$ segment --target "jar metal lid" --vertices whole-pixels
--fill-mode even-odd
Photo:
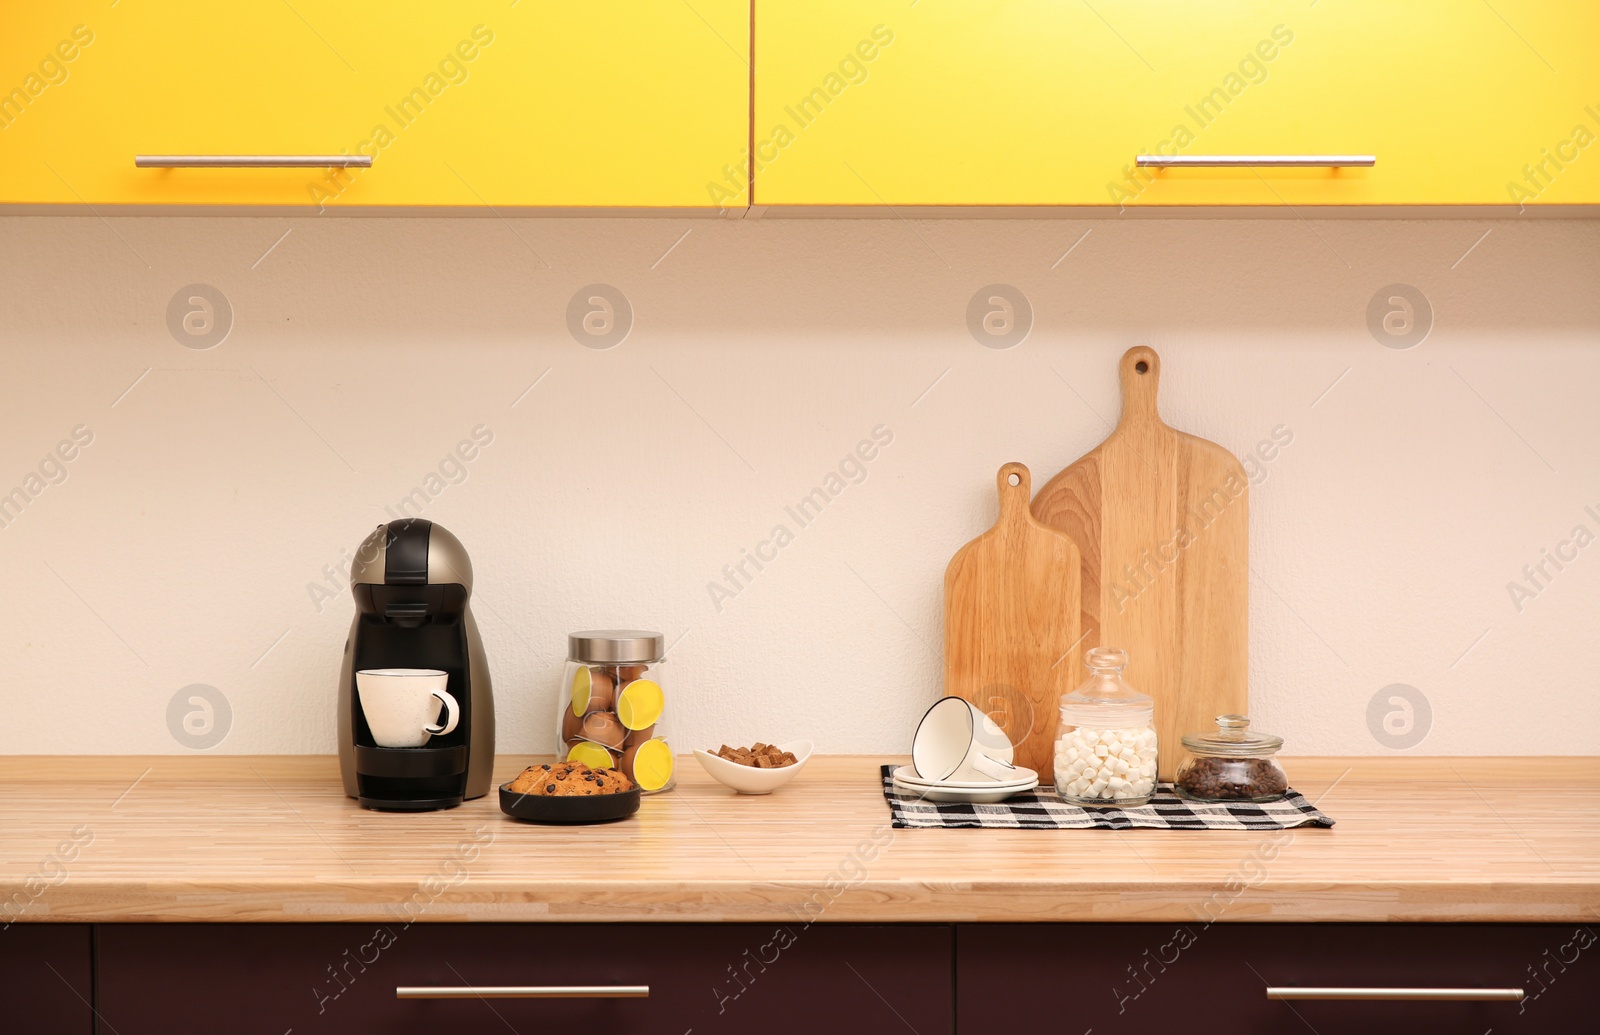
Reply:
[[[1219,757],[1265,757],[1273,755],[1282,747],[1283,739],[1279,736],[1249,731],[1250,719],[1239,715],[1223,715],[1216,718],[1217,730],[1183,735],[1181,739],[1183,746],[1195,754]]]
[[[591,663],[651,663],[661,660],[665,646],[665,636],[658,632],[635,630],[594,630],[571,633],[568,639],[568,656],[570,660]]]

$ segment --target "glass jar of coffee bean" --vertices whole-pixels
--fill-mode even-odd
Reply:
[[[1284,797],[1288,789],[1287,775],[1274,757],[1283,744],[1281,737],[1250,731],[1250,719],[1236,715],[1225,715],[1216,718],[1216,731],[1188,734],[1181,738],[1186,753],[1177,770],[1174,790],[1178,797],[1194,801],[1212,803],[1255,803],[1275,801]]]

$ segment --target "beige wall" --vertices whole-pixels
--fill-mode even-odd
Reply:
[[[810,735],[828,752],[899,752],[939,686],[940,576],[951,553],[992,521],[994,468],[1020,459],[1042,480],[1100,440],[1116,411],[1114,358],[1134,342],[1162,350],[1166,419],[1245,454],[1280,426],[1293,434],[1253,491],[1252,713],[1296,753],[1386,753],[1405,736],[1380,735],[1394,684],[1413,686],[1432,709],[1421,753],[1594,753],[1600,744],[1594,673],[1600,668],[1600,544],[1582,549],[1519,607],[1507,586],[1583,526],[1600,536],[1600,222],[1519,220],[748,221],[81,217],[0,218],[0,492],[54,475],[0,533],[9,597],[0,628],[10,752],[181,752],[168,702],[191,683],[217,687],[233,713],[219,752],[329,752],[334,676],[351,609],[346,591],[315,601],[332,567],[479,426],[493,439],[427,502],[423,515],[449,526],[471,550],[507,751],[547,750],[566,631],[615,624],[660,627],[675,643],[669,690],[678,747]],[[576,345],[564,315],[574,291],[596,281],[620,288],[635,310],[631,334],[608,352]],[[980,347],[965,325],[974,290],[997,281],[1021,290],[1036,312],[1030,337],[1009,351]],[[1383,347],[1368,330],[1367,305],[1379,287],[1398,282],[1419,288],[1436,311],[1430,336],[1407,351]],[[168,329],[168,300],[192,282],[217,287],[236,311],[228,338],[208,351],[185,348]],[[806,528],[784,514],[879,426],[894,437]],[[707,586],[784,522],[795,538],[736,594],[715,602]],[[77,427],[94,438],[60,471],[44,458]]]

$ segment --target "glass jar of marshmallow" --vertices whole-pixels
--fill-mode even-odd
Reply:
[[[1085,663],[1091,674],[1086,682],[1060,699],[1060,721],[1054,754],[1054,777],[1057,791],[1067,803],[1092,807],[1120,807],[1146,804],[1153,796],[1156,788],[1157,760],[1157,738],[1153,723],[1153,698],[1129,687],[1121,678],[1129,658],[1124,650],[1103,647],[1089,650]]]

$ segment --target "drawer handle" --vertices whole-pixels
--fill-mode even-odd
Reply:
[[[1138,155],[1135,164],[1144,167],[1369,167],[1376,165],[1375,155]]]
[[[1526,995],[1522,988],[1384,988],[1362,987],[1267,987],[1266,994],[1267,1000],[1415,1001],[1522,1001]]]
[[[543,999],[625,999],[649,997],[649,986],[576,986],[397,986],[396,992],[397,999]]]
[[[139,168],[306,168],[338,167],[371,168],[373,157],[364,155],[135,155],[135,165]]]

